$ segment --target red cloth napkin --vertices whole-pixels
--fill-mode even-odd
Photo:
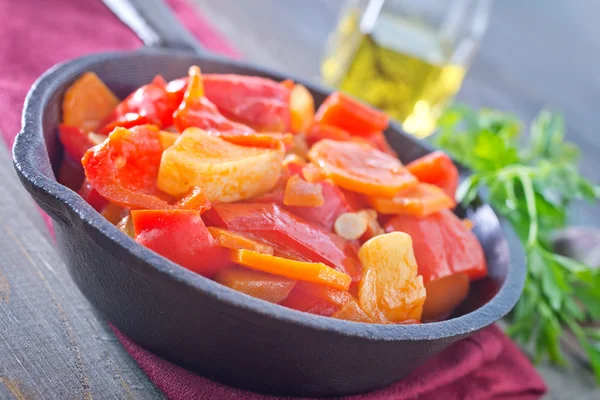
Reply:
[[[127,50],[139,47],[142,43],[98,0],[54,0],[49,4],[41,0],[0,0],[0,15],[7,16],[0,27],[1,36],[0,49],[0,132],[9,147],[19,129],[20,115],[24,98],[29,87],[42,72],[58,62],[90,53],[111,50]],[[493,326],[453,345],[400,382],[378,391],[362,395],[345,397],[352,400],[453,399],[536,399],[546,391],[545,385],[532,366],[516,346],[497,328]],[[169,399],[241,399],[264,400],[276,398],[227,387],[194,374],[164,360],[137,345],[115,329],[115,333],[125,348],[156,385]],[[208,49],[233,56],[238,55],[224,40],[182,0],[170,0],[169,2],[181,20]]]

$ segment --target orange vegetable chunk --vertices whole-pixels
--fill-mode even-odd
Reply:
[[[164,194],[157,190],[156,181],[163,150],[158,139],[158,129],[150,125],[140,125],[129,129],[116,127],[105,142],[88,150],[83,157],[82,162],[87,179],[93,188],[102,196],[108,200],[121,206],[133,209],[165,209],[172,208],[166,201],[161,198]]]
[[[242,234],[215,227],[209,227],[207,228],[213,237],[219,244],[220,246],[234,250],[245,249],[254,251],[263,254],[274,255],[274,248],[268,244],[254,240]]]
[[[97,129],[105,118],[114,110],[119,103],[119,99],[114,94],[102,81],[94,72],[86,72],[70,85],[66,91],[62,103],[63,123],[77,127],[85,132],[93,131]]]
[[[407,165],[408,170],[422,182],[432,184],[442,188],[449,197],[454,198],[459,179],[459,173],[457,168],[449,157],[443,151],[435,151],[413,161]]]
[[[328,96],[318,109],[314,119],[318,122],[329,124],[343,129],[354,135],[363,136],[375,131],[381,131],[386,129],[388,125],[388,116],[384,113],[356,100],[349,96],[339,92],[335,92]]]
[[[321,182],[326,178],[321,169],[316,165],[312,163],[307,163],[302,169],[302,174],[304,178],[307,182],[314,183]]]
[[[294,287],[296,281],[284,277],[240,267],[234,266],[220,270],[214,278],[215,281],[231,288],[249,295],[258,298],[274,303],[278,303],[285,299]]]
[[[314,207],[321,207],[324,203],[324,197],[322,191],[322,187],[320,184],[310,183],[306,181],[297,175],[292,175],[288,180],[286,186],[283,201],[284,205],[291,206]]]
[[[380,151],[367,144],[354,142],[340,142],[327,139],[318,142],[311,149],[308,154],[309,159],[320,167],[325,175],[334,181],[336,185],[349,190],[373,196],[386,196],[391,197],[400,191],[416,186],[418,182],[417,178],[408,172],[398,159]]]
[[[264,254],[249,250],[242,249],[232,251],[231,256],[231,261],[235,263],[249,268],[282,276],[292,279],[316,283],[329,286],[341,290],[347,290],[351,282],[351,277],[344,273],[338,271],[322,263],[317,263],[296,261]]]
[[[352,300],[346,304],[337,312],[332,315],[332,319],[333,318],[357,322],[370,323],[374,322],[360,307],[356,301]]]
[[[174,207],[185,209],[196,210],[202,213],[210,209],[211,207],[211,203],[207,198],[202,187],[197,186],[192,189],[188,194],[175,203]]]
[[[422,277],[418,274],[418,269],[413,250],[411,237],[405,233],[393,232],[374,237],[362,245],[358,254],[363,266],[363,277],[359,284],[358,300],[360,306],[368,316],[378,323],[398,323],[411,319],[420,320],[426,295]]]
[[[283,145],[276,149],[240,146],[209,134],[199,128],[188,128],[180,136],[173,145],[163,152],[158,175],[158,187],[165,192],[174,196],[181,196],[195,186],[203,187],[207,198],[211,201],[233,202],[247,199],[269,191],[275,186],[280,176],[284,154]]]
[[[299,84],[295,84],[291,92],[290,102],[291,120],[291,127],[293,132],[304,132],[310,125],[314,117],[315,109],[314,100],[312,95],[305,86]]]
[[[423,309],[422,319],[426,321],[435,321],[447,318],[457,306],[461,304],[468,294],[470,283],[469,276],[463,272],[433,280],[425,284],[427,296]]]
[[[159,133],[159,140],[162,148],[165,150],[174,144],[174,143],[180,135],[178,133],[168,132],[170,131],[161,130]]]
[[[420,217],[424,217],[438,212],[445,209],[451,209],[456,205],[455,201],[451,198],[440,188],[436,186],[424,183],[419,183],[418,185],[410,189],[401,192],[390,198],[386,197],[375,196],[367,197],[368,203],[378,212],[384,214],[399,214],[414,215]]]

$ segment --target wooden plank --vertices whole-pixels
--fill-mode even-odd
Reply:
[[[122,399],[156,399],[164,398],[124,350],[103,318],[95,314],[91,306],[75,286],[47,236],[42,235],[40,218],[35,225],[29,217],[37,218],[35,205],[18,181],[6,148],[0,145],[0,181],[4,183],[0,196],[0,323],[0,399],[30,399],[34,398],[63,399],[117,398]]]

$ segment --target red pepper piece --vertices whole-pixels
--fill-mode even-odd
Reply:
[[[87,134],[82,130],[74,126],[63,124],[59,124],[59,138],[67,155],[73,160],[79,162],[87,150],[94,146],[94,144]]]
[[[80,188],[78,192],[81,197],[93,207],[96,211],[101,212],[110,202],[103,197],[95,190],[87,179],[84,179],[83,183]]]
[[[337,312],[346,304],[353,301],[353,297],[347,291],[307,282],[298,281],[295,287],[284,301],[279,304],[289,308],[324,316],[330,316]]]
[[[206,97],[228,118],[250,126],[259,131],[284,132],[290,131],[291,127],[290,100],[292,90],[287,85],[262,77],[227,74],[205,74],[203,78]]]
[[[163,128],[172,125],[173,112],[178,108],[180,101],[178,95],[174,95],[167,90],[167,85],[162,77],[156,77],[152,82],[139,88],[122,101],[104,122],[101,133],[109,133],[113,131],[115,127],[123,127],[128,128],[139,125],[146,124],[153,124]]]
[[[387,139],[382,131],[377,131],[364,136],[373,146],[379,150],[395,157],[399,157],[398,156],[394,149],[390,145]]]
[[[58,182],[76,192],[80,187],[85,177],[83,169],[79,160],[75,161],[68,156],[68,154],[64,156],[59,168],[58,175]]]
[[[93,188],[106,199],[121,206],[134,209],[144,208],[151,209],[167,209],[171,207],[166,201],[158,197],[162,195],[156,187],[156,182],[161,156],[163,151],[159,139],[158,128],[151,126],[146,125],[134,127],[130,130],[118,127],[113,131],[105,142],[87,151],[82,160],[87,179]]]
[[[435,151],[410,163],[406,166],[408,170],[422,182],[428,183],[442,188],[447,195],[453,199],[455,198],[455,194],[459,179],[459,174],[458,170],[450,158],[443,151]]]
[[[192,271],[207,277],[211,277],[222,268],[229,265],[228,252],[219,245],[209,232],[197,211],[189,210],[132,210],[131,215],[134,228],[135,240],[141,244],[174,262]]]
[[[320,106],[315,116],[315,121],[335,126],[345,130],[352,135],[361,136],[366,136],[373,132],[386,130],[388,123],[388,116],[382,112],[372,108],[340,92],[335,92],[328,97]]]
[[[291,214],[275,204],[261,203],[222,203],[214,205],[212,209],[205,214],[212,223],[220,227],[226,228],[235,232],[247,232],[270,243],[286,252],[296,253],[313,262],[322,262],[342,272],[346,272],[343,265],[346,255],[336,244],[331,234],[321,228]]]
[[[385,226],[385,232],[399,231],[407,233],[412,237],[414,253],[419,267],[418,273],[423,276],[424,283],[458,273],[465,273],[473,280],[487,276],[487,267],[485,257],[480,244],[475,236],[464,224],[461,220],[448,210],[444,210],[438,213],[422,218],[406,215],[399,215],[391,219]]]
[[[310,147],[315,143],[323,139],[330,139],[338,141],[350,141],[353,137],[346,131],[338,127],[324,123],[313,123],[310,127],[305,134],[306,143]]]

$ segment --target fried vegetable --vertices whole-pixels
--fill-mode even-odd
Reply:
[[[320,167],[324,174],[340,187],[357,192],[374,196],[393,196],[401,190],[406,190],[417,185],[418,180],[406,170],[399,160],[374,148],[369,145],[355,142],[341,142],[325,139],[315,144],[308,153],[309,159]]]
[[[306,262],[292,260],[260,253],[254,251],[242,249],[243,250],[232,250],[230,259],[235,263],[249,268],[282,276],[292,279],[316,283],[347,291],[351,282],[351,277],[332,268],[322,263]]]
[[[422,276],[418,275],[418,269],[412,246],[412,239],[407,233],[393,232],[374,237],[362,245],[358,254],[364,269],[362,278],[359,284],[359,290],[358,297],[360,306],[371,319],[378,323],[391,323],[402,322],[409,319],[420,320],[426,295]]]
[[[202,187],[206,196],[210,201],[233,202],[247,199],[269,191],[274,187],[280,176],[284,154],[284,150],[282,146],[278,149],[240,146],[211,135],[197,128],[189,128],[180,135],[176,142],[163,153],[158,176],[158,187],[163,191],[174,196],[181,196],[195,186]]]
[[[62,102],[63,124],[81,129],[85,133],[94,131],[99,127],[102,122],[119,104],[119,100],[114,94],[94,72],[86,72],[79,77],[76,81],[72,83],[66,91]]]

